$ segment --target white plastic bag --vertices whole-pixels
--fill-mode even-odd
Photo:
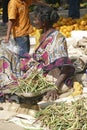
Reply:
[[[4,39],[3,41],[2,39],[1,44],[4,49],[7,49],[14,53],[18,54],[19,50],[19,48],[16,44],[14,40],[15,39],[10,39],[8,43],[6,43]]]

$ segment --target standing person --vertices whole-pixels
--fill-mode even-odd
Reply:
[[[29,7],[32,3],[36,2],[34,3],[43,3],[42,1],[36,0],[10,0],[8,6],[8,25],[7,34],[5,38],[5,42],[8,43],[10,38],[10,35],[11,33],[17,45],[20,49],[19,48],[19,52],[18,54],[22,57],[26,54],[24,53],[28,53],[30,49],[29,33],[31,26],[30,27],[29,12]]]
[[[3,25],[3,26],[7,24],[8,22],[8,4],[9,0],[3,0],[2,3],[3,12],[2,15],[2,21],[1,25]]]
[[[80,0],[69,0],[69,9],[68,16],[74,19],[76,18],[80,18]]]
[[[57,89],[64,83],[66,83],[70,88],[71,84],[71,83],[66,81],[70,81],[67,79],[69,78],[73,75],[75,70],[68,56],[66,41],[65,37],[57,30],[53,28],[53,24],[58,21],[59,17],[57,11],[56,12],[53,8],[45,6],[41,5],[43,6],[38,5],[36,9],[34,10],[32,24],[39,29],[42,29],[43,31],[43,32],[40,38],[40,43],[35,52],[33,55],[34,60],[36,60],[40,64],[37,66],[42,68],[45,75],[49,73],[50,71],[56,69],[54,68],[58,68],[59,70],[59,74],[57,78],[57,82],[55,83],[57,87],[52,90],[48,92],[47,93],[46,97],[48,100],[51,96],[52,101],[53,100],[57,98],[58,98],[58,91]]]

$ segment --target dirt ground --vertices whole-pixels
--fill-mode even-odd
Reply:
[[[0,126],[0,130],[25,130],[25,129],[13,123],[8,121],[7,119],[3,118],[0,117]],[[6,34],[7,26],[1,26],[0,24],[0,41],[3,40]],[[65,12],[65,10],[63,11],[59,11],[59,15],[61,15],[67,17],[68,13],[67,9]],[[80,14],[81,12],[81,16],[82,16],[87,13],[87,8],[85,9],[81,9]],[[1,116],[1,112],[3,114],[3,110],[0,110],[0,116]],[[13,117],[13,113],[10,113],[9,111],[8,115],[11,116],[10,114],[12,114]],[[1,15],[0,18],[0,23],[2,20],[1,19]],[[4,118],[5,116],[6,115],[2,115]],[[4,114],[5,114],[5,113],[4,112]]]

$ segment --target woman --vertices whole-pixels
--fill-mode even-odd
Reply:
[[[62,83],[65,83],[67,81],[68,77],[70,78],[74,73],[75,70],[69,58],[68,59],[68,55],[66,41],[65,37],[60,33],[60,32],[53,28],[53,24],[58,21],[59,17],[57,13],[53,8],[42,5],[38,5],[34,10],[33,15],[33,19],[32,23],[36,28],[44,30],[40,38],[40,44],[36,50],[33,56],[34,59],[39,62],[39,63],[38,67],[42,67],[43,70],[45,75],[49,72],[55,68],[59,68],[60,69],[60,73],[56,83],[57,88],[61,87]],[[54,88],[54,89],[48,92],[47,93],[46,98],[49,99],[51,97],[52,100],[56,100],[54,99],[58,98],[58,90]],[[69,87],[72,84],[68,84]]]

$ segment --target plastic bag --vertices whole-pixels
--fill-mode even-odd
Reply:
[[[4,40],[1,41],[2,48],[7,49],[14,53],[18,54],[19,50],[19,48],[16,44],[14,40],[15,39],[10,39],[8,43],[4,42],[6,41]]]

